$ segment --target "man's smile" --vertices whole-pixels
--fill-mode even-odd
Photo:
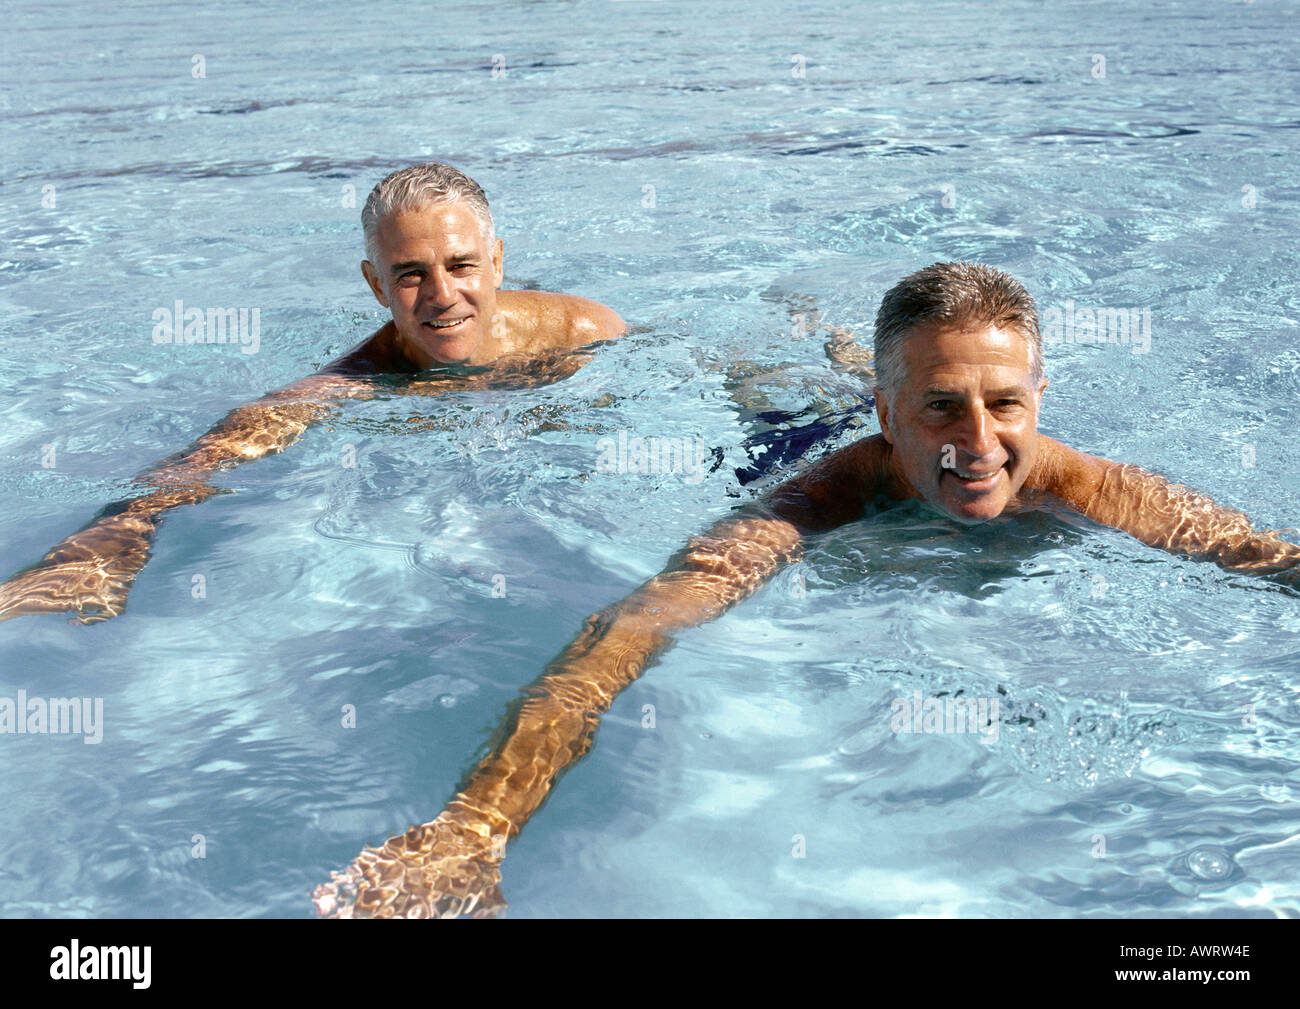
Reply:
[[[963,489],[971,491],[984,491],[993,489],[1006,466],[1005,463],[995,469],[969,470],[957,468],[944,469],[944,475],[953,478]]]
[[[472,317],[471,315],[457,318],[445,320],[429,320],[423,324],[439,331],[451,329],[458,326]]]

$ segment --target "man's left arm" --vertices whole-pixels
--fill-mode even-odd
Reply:
[[[1300,575],[1300,547],[1281,538],[1274,530],[1256,530],[1244,513],[1219,506],[1209,498],[1132,464],[1120,464],[1083,453],[1040,435],[1040,456],[1029,482],[1036,489],[1050,492],[1090,519],[1120,529],[1149,545],[1198,559],[1211,560],[1226,568],[1261,574],[1287,573],[1290,582]]]

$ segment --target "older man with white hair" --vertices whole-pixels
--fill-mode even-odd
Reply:
[[[548,292],[499,290],[503,281],[503,242],[497,237],[484,191],[472,179],[446,164],[428,163],[394,172],[374,187],[361,215],[367,254],[361,270],[378,301],[392,312],[392,319],[360,344],[316,373],[235,410],[188,448],[138,477],[151,491],[107,507],[95,521],[55,546],[39,563],[0,584],[0,620],[24,614],[71,611],[81,623],[105,620],[121,613],[131,586],[148,559],[154,536],[164,514],[176,506],[200,502],[217,491],[207,480],[215,472],[283,449],[297,440],[308,426],[326,416],[335,400],[375,396],[374,375],[397,373],[416,377],[396,391],[433,395],[459,388],[539,383],[567,376],[584,361],[568,351],[623,334],[626,326],[614,311],[589,299]]]
[[[392,313],[393,320],[328,368],[326,372],[424,370],[437,365],[487,365],[509,356],[529,356],[574,348],[620,335],[625,327],[619,316],[603,304],[571,295],[519,290],[501,291],[503,242],[495,236],[493,220],[483,190],[472,180],[447,164],[429,163],[393,173],[374,188],[361,214],[368,256],[361,269],[377,300]]]

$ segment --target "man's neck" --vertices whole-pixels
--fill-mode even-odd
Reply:
[[[917,499],[923,497],[914,487],[904,474],[893,445],[881,434],[876,436],[879,440],[876,447],[880,455],[881,463],[878,470],[880,475],[877,492],[895,500]]]

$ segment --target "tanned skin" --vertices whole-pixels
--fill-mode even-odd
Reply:
[[[498,872],[507,841],[518,833],[565,769],[589,749],[600,716],[671,642],[674,633],[712,620],[754,592],[784,564],[798,557],[806,537],[861,519],[873,502],[915,499],[961,523],[972,524],[1036,508],[1061,506],[1122,530],[1147,544],[1259,575],[1280,573],[1291,586],[1300,583],[1300,548],[1269,531],[1254,531],[1243,514],[1222,508],[1154,474],[1082,453],[1036,432],[1045,380],[1033,383],[1027,342],[1017,334],[979,323],[918,326],[904,344],[905,377],[898,390],[874,389],[882,432],[827,456],[775,490],[765,502],[743,510],[690,541],[662,572],[627,597],[587,619],[585,629],[526,691],[499,729],[496,744],[437,818],[362,852],[352,865],[314,892],[318,914],[340,917],[489,917],[505,910]]]
[[[377,300],[392,311],[393,320],[317,373],[236,409],[184,451],[167,459],[135,478],[148,489],[134,498],[109,506],[99,518],[52,548],[39,563],[0,584],[0,620],[31,613],[72,611],[74,622],[91,623],[121,614],[132,583],[147,562],[156,530],[166,512],[181,505],[197,503],[220,491],[208,481],[214,473],[286,448],[342,400],[397,394],[438,395],[469,388],[533,385],[565,378],[587,360],[574,349],[622,335],[625,323],[608,307],[580,297],[544,292],[499,290],[503,280],[503,242],[487,240],[474,213],[462,201],[446,201],[383,219],[378,230],[377,262],[363,261],[361,269]],[[373,379],[386,373],[415,376],[402,387],[381,387]],[[423,379],[421,372],[448,367]]]

